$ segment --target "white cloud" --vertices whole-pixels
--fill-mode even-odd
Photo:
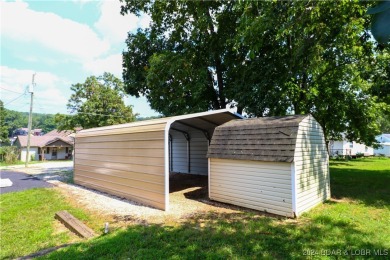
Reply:
[[[109,50],[110,46],[108,42],[99,38],[97,34],[88,26],[68,19],[63,18],[53,13],[34,11],[28,8],[28,4],[24,2],[1,2],[1,17],[2,15],[1,37],[8,37],[14,40],[28,43],[31,42],[36,42],[46,47],[82,60],[89,60],[97,57],[105,53]]]
[[[127,37],[127,33],[130,31],[134,31],[138,28],[144,28],[149,26],[150,17],[144,14],[139,17],[133,14],[127,14],[123,17],[120,13],[122,3],[118,1],[102,1],[100,7],[101,11],[101,15],[99,19],[94,26],[103,34],[106,40],[112,43],[124,43]]]
[[[96,59],[88,62],[85,62],[83,65],[85,70],[92,73],[97,76],[101,75],[105,72],[109,72],[113,74],[118,78],[122,78],[122,54],[115,54],[109,56],[105,58]]]
[[[17,93],[24,93],[27,86],[31,84],[32,80],[32,75],[36,73],[35,80],[36,85],[34,91],[34,112],[45,113],[55,113],[59,112],[63,113],[66,112],[66,104],[70,94],[69,87],[71,84],[69,81],[62,79],[52,73],[40,71],[36,72],[31,70],[22,70],[6,67],[8,66],[1,66],[1,77],[0,81],[1,85],[1,98],[4,102],[6,108],[18,110],[22,108],[26,111],[28,106],[24,106],[25,103],[29,101],[28,95],[23,96],[13,101],[12,100],[22,95]]]

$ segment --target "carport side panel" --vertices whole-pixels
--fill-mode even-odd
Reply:
[[[123,133],[123,128],[119,134],[102,135],[96,136],[93,135],[80,137],[76,137],[74,168],[74,183],[121,197],[160,209],[165,210],[166,206],[165,201],[164,154],[164,124],[161,131],[146,131],[141,135],[137,132],[132,133],[130,128],[127,133]],[[142,148],[142,139],[147,143],[146,148]],[[118,141],[118,148],[113,148],[112,144]],[[157,144],[154,146],[150,144],[150,139]],[[105,144],[109,144],[109,148],[105,150]]]

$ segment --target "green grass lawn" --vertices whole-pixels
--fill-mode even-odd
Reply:
[[[265,258],[274,259],[308,258],[327,258],[327,254],[337,258],[353,258],[364,253],[375,259],[379,253],[390,255],[390,159],[376,158],[365,158],[349,161],[331,161],[331,182],[332,200],[311,210],[297,220],[272,218],[249,212],[223,214],[211,213],[189,216],[185,223],[173,226],[157,225],[133,225],[126,228],[117,230],[89,241],[84,241],[42,257],[49,259],[247,259]],[[33,219],[37,219],[31,228],[31,223],[22,228],[27,239],[15,232],[7,237],[11,241],[15,244],[6,246],[8,253],[4,253],[2,244],[2,257],[22,255],[33,250],[33,243],[40,243],[40,248],[52,246],[57,241],[65,242],[66,238],[56,237],[49,233],[52,222],[51,216],[43,216],[46,211],[45,207],[56,207],[51,198],[42,197],[43,203],[28,203],[28,198],[37,196],[41,192],[37,190],[25,195],[25,199],[19,198],[12,199],[18,208],[13,209],[10,196],[1,195],[2,209],[7,205],[6,210],[12,211],[7,218],[18,228],[18,223],[23,222],[26,215],[39,211]],[[74,209],[77,216],[86,219],[86,215]],[[12,229],[11,225],[6,231],[1,225],[2,235]],[[55,203],[65,203],[59,198]]]
[[[365,158],[346,162],[339,161],[331,162],[331,174],[332,200],[315,208],[297,220],[271,218],[251,213],[219,214],[212,213],[196,215],[189,217],[186,223],[175,226],[149,225],[139,225],[131,226],[126,229],[63,249],[44,257],[50,259],[205,259],[247,259],[262,258],[277,259],[306,258],[310,255],[315,258],[327,258],[327,254],[334,257],[353,258],[358,255],[370,253],[369,257],[374,258],[379,254],[390,256],[390,159],[374,158]]]
[[[96,230],[104,225],[104,220],[100,220],[95,216],[84,211],[73,207],[66,202],[64,197],[57,190],[41,188],[12,193],[0,194],[0,259],[8,259],[33,253],[42,249],[48,248],[79,239],[67,230],[58,225],[54,218],[55,212],[62,210],[67,210],[72,214],[80,219]]]

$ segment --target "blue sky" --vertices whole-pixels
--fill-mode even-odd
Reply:
[[[31,84],[32,74],[36,73],[35,79],[34,112],[43,113],[67,113],[66,104],[71,94],[70,88],[72,84],[81,83],[90,75],[98,76],[107,70],[121,79],[122,67],[122,52],[125,48],[125,40],[129,31],[133,32],[140,28],[146,28],[151,20],[146,16],[137,17],[133,15],[120,16],[120,0],[102,1],[75,0],[67,1],[6,1],[0,0],[1,18],[1,68],[0,72],[1,80],[1,99],[4,103],[6,108],[18,111],[29,111],[29,94],[24,94],[27,85]],[[151,110],[145,98],[129,97],[125,99],[126,104],[133,105],[133,110],[141,116],[147,116],[158,115],[155,111]]]

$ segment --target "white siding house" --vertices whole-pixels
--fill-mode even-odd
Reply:
[[[377,135],[376,139],[379,143],[381,146],[381,147],[374,150],[375,155],[383,155],[389,157],[390,157],[390,134],[382,134],[378,136]]]
[[[355,156],[360,153],[361,154],[365,156],[370,156],[374,155],[374,148],[372,147],[367,146],[364,144],[358,143],[354,141],[351,142],[346,140],[341,140],[335,141],[331,140],[329,144],[330,154],[332,156],[342,155],[344,156],[346,155]]]
[[[30,136],[30,141],[29,160],[58,160],[71,159],[72,155],[73,147],[73,141],[69,138],[60,137],[52,136],[45,136]],[[19,159],[22,161],[26,161],[27,145],[28,136],[17,136],[15,144],[20,150],[20,154]]]
[[[311,115],[301,116],[294,116],[259,118],[243,120],[233,120],[216,128],[208,150],[209,164],[209,195],[210,199],[258,210],[289,217],[296,217],[320,203],[330,198],[330,183],[328,162],[328,156],[322,128]]]

